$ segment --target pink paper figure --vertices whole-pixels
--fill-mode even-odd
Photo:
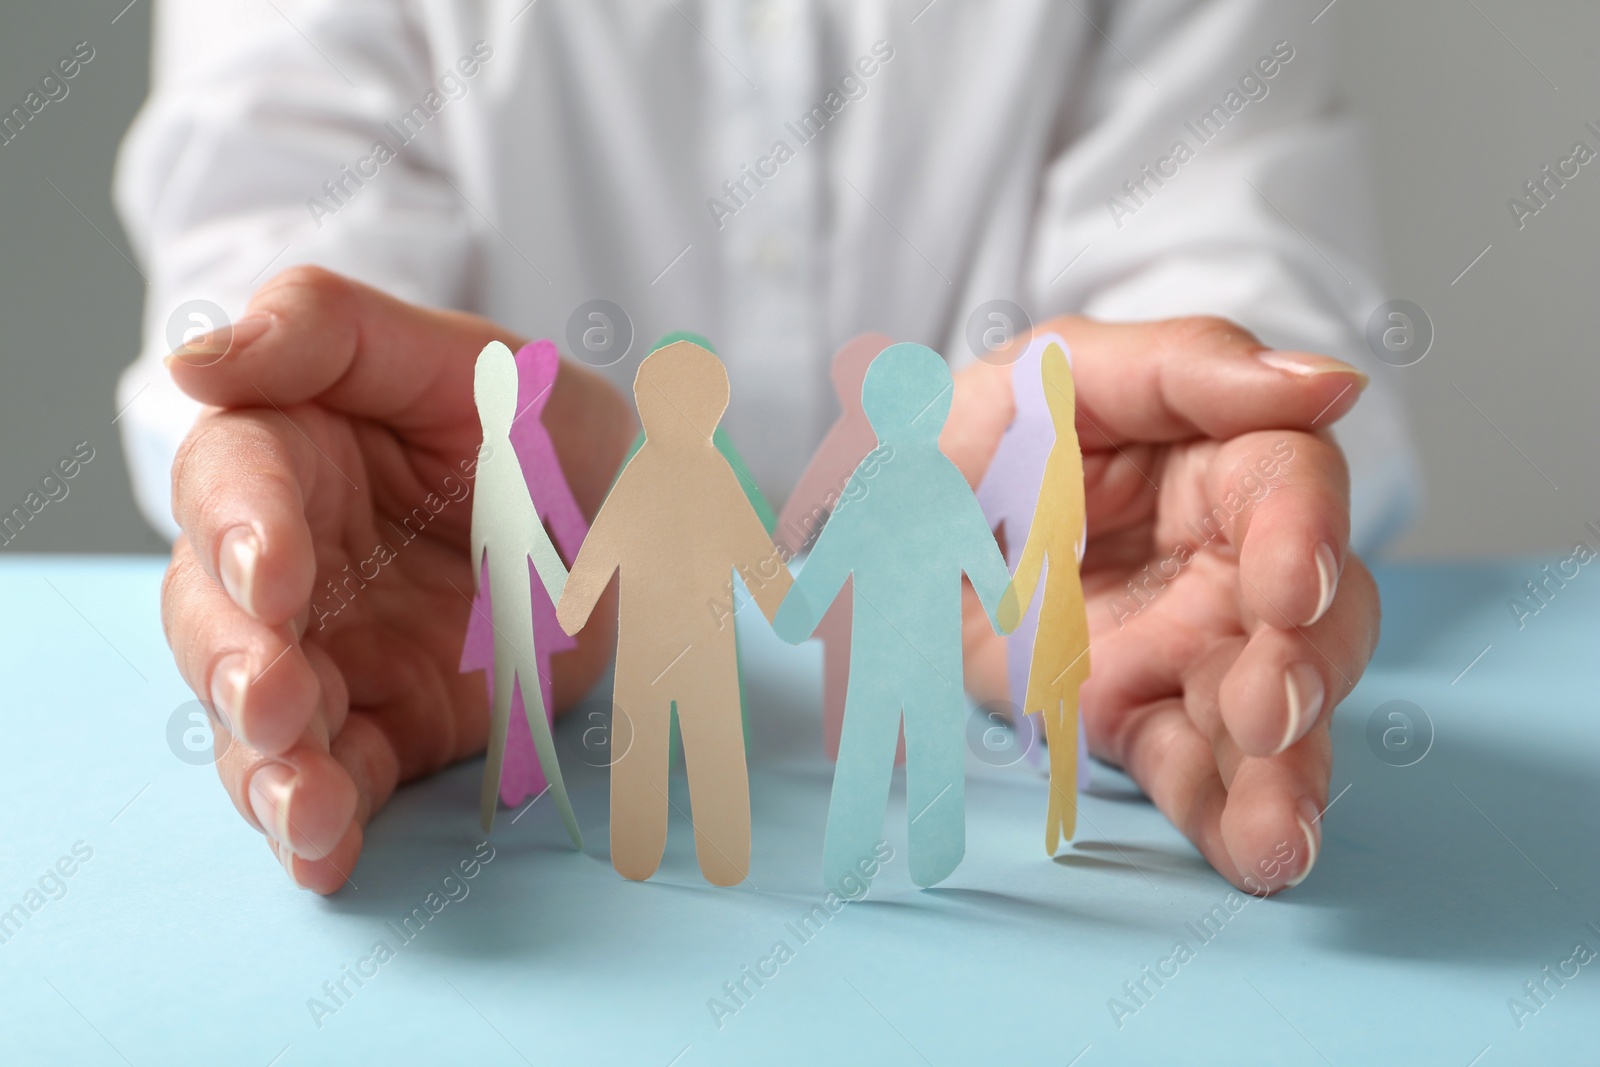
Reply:
[[[1014,419],[1004,434],[976,493],[992,529],[1004,531],[1006,563],[1014,572],[1030,530],[1043,481],[1046,463],[1057,436],[1041,382],[1042,353],[1051,344],[1060,345],[1071,367],[1071,351],[1063,338],[1053,333],[1035,335],[1011,368],[1015,410]],[[1009,691],[1012,705],[1021,710],[1025,703],[1042,598],[1036,598],[1016,629],[1006,638]],[[1077,771],[1080,792],[1089,784],[1089,757],[1082,715],[1078,717]],[[1036,766],[1043,763],[1038,744],[1028,748],[1028,759]]]
[[[868,367],[878,354],[894,342],[884,334],[866,333],[847,341],[834,355],[830,374],[842,411],[824,438],[785,503],[774,533],[775,545],[791,559],[815,540],[863,459],[880,444],[862,408],[862,389]],[[848,577],[841,594],[824,614],[813,635],[823,643],[823,746],[829,760],[837,760],[850,665],[852,595]],[[895,760],[903,764],[905,757],[903,733]]]
[[[541,340],[523,346],[515,355],[518,374],[518,407],[509,436],[538,514],[543,518],[563,562],[570,568],[589,527],[571,492],[541,416],[559,368],[559,354],[551,341]],[[514,695],[499,791],[501,802],[510,807],[544,791],[547,783],[537,756],[520,691]],[[555,608],[529,561],[529,573],[533,607],[535,644],[545,714],[553,725],[554,710],[550,665],[552,654],[576,648],[577,642],[557,624]],[[471,613],[459,670],[485,670],[491,703],[493,698],[494,638],[487,563]]]

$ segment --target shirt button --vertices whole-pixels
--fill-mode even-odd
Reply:
[[[788,36],[792,21],[792,11],[789,5],[781,0],[760,0],[747,8],[746,16],[747,31],[756,39],[766,43],[774,43]]]
[[[787,273],[792,267],[794,260],[794,250],[792,244],[785,238],[772,234],[768,234],[757,241],[752,254],[752,262],[755,267],[769,274],[778,274]]]

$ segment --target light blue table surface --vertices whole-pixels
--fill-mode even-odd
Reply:
[[[1041,854],[1045,780],[1028,762],[998,769],[970,759],[967,860],[942,887],[919,892],[905,873],[905,804],[895,796],[884,836],[895,851],[866,901],[847,905],[802,941],[791,928],[822,897],[820,859],[830,768],[819,752],[819,650],[782,646],[762,624],[743,628],[751,706],[754,843],[750,882],[722,890],[701,881],[686,818],[675,813],[664,866],[650,883],[624,882],[608,864],[605,772],[566,762],[588,851],[575,854],[548,803],[496,824],[492,860],[406,944],[392,929],[478,849],[478,761],[401,791],[369,827],[355,883],[329,900],[295,889],[226,799],[211,768],[180,762],[166,740],[169,716],[190,697],[171,664],[158,622],[159,560],[10,557],[0,562],[0,698],[7,733],[0,751],[0,909],[38,904],[0,947],[0,1064],[681,1064],[1326,1064],[1600,1063],[1600,961],[1558,984],[1548,979],[1582,942],[1600,952],[1600,718],[1600,579],[1586,569],[1519,629],[1507,603],[1545,562],[1383,571],[1384,641],[1372,669],[1334,717],[1336,760],[1322,856],[1310,881],[1274,900],[1249,902],[1204,942],[1191,931],[1231,890],[1125,780],[1099,765],[1073,847],[1053,861]],[[1367,719],[1391,699],[1424,708],[1436,737],[1420,763],[1390,767],[1368,746]],[[1194,954],[1118,1028],[1108,1002],[1182,940]],[[781,941],[793,954],[718,1025],[707,1005]],[[395,954],[318,1021],[309,1006],[382,940]],[[1517,1022],[1507,1001],[1541,978],[1552,993]],[[44,876],[76,848],[93,855],[58,882]],[[557,740],[570,752],[585,722],[567,718]],[[688,810],[681,768],[673,778],[674,803]]]

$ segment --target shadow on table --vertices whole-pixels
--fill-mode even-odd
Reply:
[[[1336,921],[1321,927],[1335,949],[1364,955],[1442,960],[1529,961],[1530,946],[1548,944],[1552,953],[1595,935],[1582,923],[1600,918],[1600,772],[1559,753],[1496,746],[1469,735],[1442,736],[1420,762],[1410,767],[1389,767],[1368,750],[1360,717],[1338,716],[1334,723],[1336,782],[1349,779],[1350,787],[1325,816],[1323,853],[1313,878],[1281,899],[1285,904],[1329,910]],[[1526,707],[1516,713],[1532,717],[1537,712]]]

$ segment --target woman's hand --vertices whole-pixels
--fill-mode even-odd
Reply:
[[[1076,425],[1084,453],[1088,538],[1082,573],[1091,629],[1091,676],[1082,692],[1082,711],[1092,752],[1124,768],[1220,873],[1235,885],[1258,894],[1298,884],[1315,863],[1331,771],[1330,714],[1358,681],[1378,641],[1379,605],[1375,583],[1349,549],[1348,477],[1345,461],[1326,428],[1354,405],[1367,380],[1356,368],[1325,356],[1269,350],[1228,321],[1201,318],[1122,326],[1066,317],[1041,328],[1060,333],[1071,347],[1078,404]],[[958,374],[955,403],[941,446],[974,483],[981,477],[1013,412],[1010,368],[979,363]],[[980,700],[1005,696],[1005,651],[969,592],[965,623],[969,685]]]
[[[186,393],[218,409],[203,415],[183,444],[173,469],[173,511],[181,530],[163,588],[163,622],[181,674],[221,718],[219,774],[241,816],[262,832],[296,884],[328,894],[346,882],[361,849],[363,825],[402,783],[484,750],[488,724],[484,677],[457,671],[475,578],[468,561],[471,467],[482,436],[471,391],[475,358],[490,339],[518,345],[509,334],[477,316],[418,308],[322,270],[295,267],[262,287],[239,322],[168,357],[173,378]],[[631,408],[601,377],[564,363],[543,416],[577,500],[592,518],[634,434]],[[603,670],[616,630],[603,624],[588,627],[577,649],[553,660],[557,706],[578,700]]]

